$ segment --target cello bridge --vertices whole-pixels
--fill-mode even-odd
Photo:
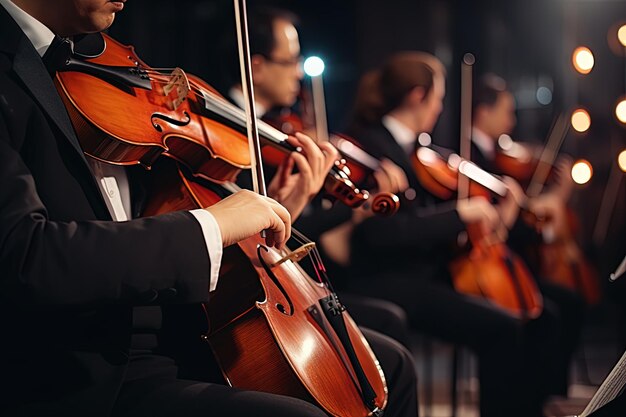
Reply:
[[[293,262],[297,263],[309,254],[316,246],[314,242],[309,242],[292,251],[277,261],[271,264],[272,268],[277,266],[289,260],[293,261]]]

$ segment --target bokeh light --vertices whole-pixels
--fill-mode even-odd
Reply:
[[[618,165],[622,171],[626,172],[626,149],[623,149],[618,156]]]
[[[585,110],[581,108],[575,110],[572,114],[571,119],[571,124],[574,129],[578,132],[584,132],[588,130],[591,124],[591,119],[589,113]]]
[[[574,51],[572,55],[572,62],[574,67],[579,73],[584,74],[589,74],[594,66],[594,57],[590,49],[583,46],[578,46]]]
[[[547,105],[551,103],[552,101],[552,91],[548,88],[544,86],[542,86],[537,89],[536,94],[536,98],[539,103],[543,105]]]
[[[325,68],[324,61],[320,58],[316,56],[311,56],[304,61],[304,70],[307,75],[311,77],[316,77],[322,74]]]
[[[587,160],[581,159],[574,163],[571,170],[571,175],[574,182],[578,184],[583,184],[588,183],[591,178],[593,174],[593,170],[591,164]]]
[[[624,24],[618,29],[617,36],[619,41],[622,45],[622,46],[626,47],[626,24]]]
[[[615,114],[618,120],[623,123],[626,123],[626,98],[623,99],[617,103],[615,110]]]

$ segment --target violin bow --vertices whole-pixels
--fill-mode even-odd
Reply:
[[[540,194],[546,181],[552,167],[569,129],[569,124],[563,112],[558,117],[548,137],[547,143],[544,146],[537,165],[530,182],[525,193],[530,197],[535,197]]]
[[[241,78],[242,91],[244,96],[246,117],[247,132],[250,154],[253,188],[254,192],[262,195],[267,196],[261,153],[261,147],[259,138],[253,87],[248,28],[246,6],[246,0],[233,0],[234,4]]]
[[[460,139],[460,154],[461,158],[467,161],[471,161],[471,123],[472,111],[471,107],[472,99],[472,67],[475,62],[474,56],[470,53],[466,53],[463,58],[461,69],[461,100]],[[458,177],[458,200],[464,199],[469,197],[469,179],[464,175]]]

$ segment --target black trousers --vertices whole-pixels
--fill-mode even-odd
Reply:
[[[552,375],[555,369],[553,362],[558,353],[559,339],[559,317],[548,304],[541,317],[535,320],[524,322],[485,300],[460,294],[444,283],[423,279],[418,276],[389,273],[376,279],[362,280],[351,290],[384,298],[394,302],[404,308],[414,329],[452,343],[470,347],[477,355],[479,360],[480,396],[481,417],[539,416],[544,398],[547,394],[544,381],[557,379]]]
[[[237,390],[219,383],[209,382],[211,375],[204,378],[194,369],[196,380],[180,378],[186,371],[180,369],[171,357],[159,355],[146,351],[131,354],[131,362],[125,382],[120,392],[113,416],[118,417],[169,416],[194,417],[221,416],[242,417],[255,416],[292,417],[299,416],[310,417],[326,415],[323,411],[305,401],[289,397],[258,392]],[[417,392],[417,380],[414,366],[410,353],[397,342],[390,338],[366,329],[361,329],[377,357],[386,376],[389,392],[389,402],[384,416],[413,417],[418,415]],[[210,360],[208,347],[203,343],[199,343],[198,350],[179,350],[187,355],[205,351],[205,356],[194,358],[187,356],[183,362],[185,367],[193,367],[196,360],[204,362]]]
[[[569,381],[569,371],[572,358],[578,346],[587,307],[581,295],[569,289],[539,280],[539,286],[544,298],[544,305],[556,319],[558,326],[557,354],[553,364],[552,379],[546,382],[546,391],[553,395],[566,395]]]

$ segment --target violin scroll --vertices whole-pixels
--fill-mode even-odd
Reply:
[[[372,203],[371,208],[374,213],[378,215],[385,216],[391,216],[395,214],[398,210],[400,206],[400,201],[397,195],[392,193],[384,192],[378,194],[372,199]]]

